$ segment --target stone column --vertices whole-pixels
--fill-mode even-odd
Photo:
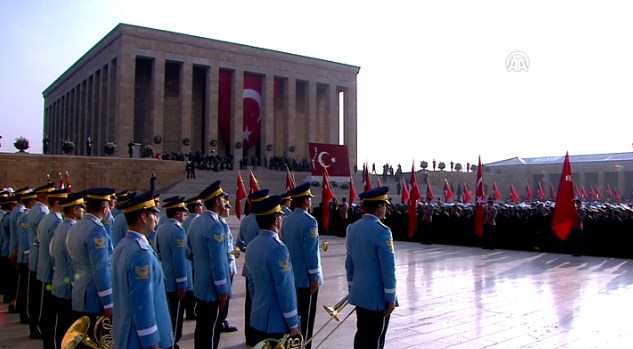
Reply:
[[[350,86],[346,90],[344,97],[344,136],[343,143],[348,146],[349,159],[352,166],[357,163],[357,85],[355,79]]]
[[[318,132],[317,117],[318,113],[317,104],[317,83],[313,81],[308,81],[308,105],[306,119],[305,136],[306,144],[305,146],[308,151],[306,151],[306,157],[310,157],[310,150],[307,143],[313,142],[317,142],[318,136]]]
[[[286,92],[285,96],[286,100],[284,104],[286,105],[285,122],[284,132],[285,132],[283,140],[284,144],[284,156],[291,156],[289,149],[292,145],[296,147],[295,120],[296,120],[296,88],[297,86],[295,77],[288,77],[287,81]]]
[[[339,97],[338,90],[336,85],[330,85],[328,88],[328,105],[329,103],[328,111],[325,122],[326,127],[325,142],[331,144],[339,144]]]
[[[275,140],[274,135],[275,126],[274,121],[274,96],[275,90],[274,86],[275,78],[273,73],[267,73],[263,78],[262,100],[261,113],[261,143],[260,150],[261,148],[262,165],[264,164],[263,159],[266,158],[268,163],[268,161],[273,154],[273,150],[268,150],[267,145],[274,145]]]
[[[154,58],[153,62],[151,82],[152,86],[152,109],[151,113],[152,121],[152,130],[151,141],[156,153],[163,153],[163,143],[157,144],[154,143],[154,138],[158,136],[162,138],[164,135],[164,101],[165,67],[165,59],[162,55]]]
[[[135,54],[124,48],[119,57],[116,63],[115,72],[116,85],[114,106],[115,106],[114,116],[116,120],[113,131],[117,133],[115,142],[119,145],[119,155],[123,157],[127,157],[127,146],[130,140],[133,140],[134,134],[134,111],[135,81],[136,59]]]
[[[192,126],[192,93],[193,65],[189,56],[181,65],[180,84],[180,109],[181,131],[180,148],[183,153],[189,153],[191,150]],[[185,139],[189,139],[189,145],[182,144]]]
[[[229,152],[234,155],[235,163],[237,163],[242,157],[243,151],[243,101],[244,79],[244,70],[235,70],[233,73],[233,87],[232,92],[233,104],[230,128],[231,136],[231,142]],[[239,150],[234,146],[238,141],[242,146]]]
[[[204,149],[207,154],[211,154],[211,150],[215,150],[217,154],[219,135],[219,117],[218,113],[219,93],[219,67],[209,67],[207,70],[207,81],[206,79],[207,94],[205,102],[206,106],[204,118],[205,116],[206,134],[205,143],[202,148]],[[211,146],[210,141],[215,141],[216,146]]]

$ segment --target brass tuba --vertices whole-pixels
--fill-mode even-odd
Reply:
[[[234,256],[235,258],[239,258],[241,253],[242,252],[240,248],[236,246],[233,251],[228,252],[228,254]]]
[[[339,328],[349,317],[355,310],[355,308],[344,317],[342,321],[338,318],[344,308],[349,304],[349,297],[350,296],[346,295],[333,306],[323,306],[324,309],[330,316],[329,320],[307,340],[305,341],[304,346],[312,342],[315,337],[333,320],[339,323],[323,338],[323,340],[314,348],[317,349]]]
[[[81,318],[75,321],[67,331],[62,339],[61,348],[64,349],[74,349],[81,343],[93,349],[110,349],[114,348],[114,342],[112,332],[112,323],[110,318],[101,315],[97,320],[93,332],[93,338],[89,337],[88,332],[90,325],[90,318],[86,316],[82,316]]]
[[[257,343],[252,349],[303,349],[305,346],[303,335],[299,334],[296,336],[291,336],[287,334],[280,339],[275,339],[271,338],[263,340]]]

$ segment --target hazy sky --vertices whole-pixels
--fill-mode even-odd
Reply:
[[[358,161],[401,163],[408,169],[412,160],[476,162],[479,153],[485,163],[518,156],[525,157],[556,155],[631,151],[631,116],[633,112],[633,41],[633,4],[629,1],[475,1],[469,0],[425,1],[362,1],[352,0],[288,1],[244,1],[0,0],[0,77],[0,133],[3,137],[0,152],[16,152],[12,142],[20,135],[31,140],[31,152],[41,152],[43,105],[42,91],[120,22],[245,44],[360,66],[358,78]],[[514,50],[524,52],[529,58],[529,72],[507,72],[506,59]]]

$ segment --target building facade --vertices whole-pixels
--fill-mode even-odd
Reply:
[[[91,155],[102,155],[105,143],[114,141],[118,146],[117,156],[128,156],[128,144],[151,145],[157,153],[168,152],[186,153],[200,151],[205,153],[232,154],[235,158],[285,156],[301,160],[309,157],[308,142],[339,144],[339,134],[342,134],[342,143],[348,145],[350,161],[357,161],[357,77],[360,67],[265,49],[125,24],[119,24],[44,91],[44,138],[49,141],[47,153],[61,155],[63,140],[69,140],[77,144],[75,154],[88,155],[88,136],[92,140]]]

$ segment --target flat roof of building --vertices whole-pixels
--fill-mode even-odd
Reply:
[[[495,167],[502,166],[531,165],[563,164],[565,156],[548,156],[546,157],[542,157],[524,158],[516,157],[486,164],[485,166]],[[600,162],[623,161],[633,161],[633,152],[625,152],[623,153],[586,154],[580,155],[570,155],[570,163],[589,163]]]

